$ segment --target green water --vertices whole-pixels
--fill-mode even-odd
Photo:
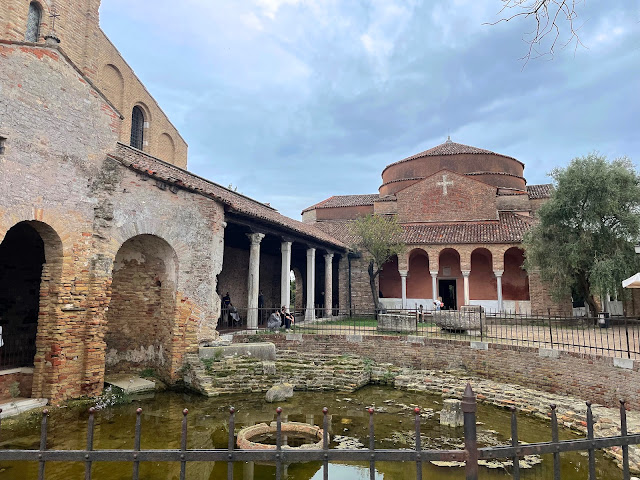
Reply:
[[[237,395],[206,399],[200,395],[168,392],[134,400],[131,404],[106,408],[96,413],[95,449],[133,448],[135,408],[142,407],[142,449],[179,448],[182,413],[182,408],[189,407],[188,448],[226,448],[228,439],[228,409],[232,404],[236,409],[236,429],[276,419],[275,405],[265,404],[263,394]],[[440,411],[442,398],[423,394],[410,393],[385,387],[369,386],[351,394],[296,392],[294,398],[282,403],[284,419],[322,425],[322,407],[327,406],[331,415],[331,434],[354,438],[368,446],[368,414],[364,407],[374,405],[381,411],[375,414],[376,448],[413,448],[413,406]],[[48,449],[83,449],[86,441],[86,408],[65,408],[52,411],[49,424]],[[510,413],[505,410],[479,404],[477,419],[479,442],[508,444],[510,433]],[[438,415],[422,421],[423,448],[462,448],[462,430],[439,426]],[[39,443],[39,426],[37,421],[10,428],[3,426],[0,439],[0,448],[38,449]],[[550,439],[550,427],[548,423],[526,416],[519,416],[520,440],[527,442],[546,441]],[[414,462],[377,462],[376,478],[390,480],[415,478],[416,467]],[[201,480],[226,478],[227,467],[225,462],[199,462],[187,465],[187,478]],[[93,463],[93,479],[108,480],[131,479],[132,464],[111,463]],[[569,480],[587,478],[587,457],[582,454],[562,454],[562,479]],[[140,479],[179,479],[179,463],[142,463],[140,469]],[[37,464],[22,462],[0,462],[0,480],[37,478]],[[233,478],[245,480],[275,479],[275,465],[235,464]],[[47,463],[46,478],[52,480],[84,478],[84,465],[71,463]],[[369,479],[368,465],[347,464],[330,464],[331,480]],[[285,468],[286,477],[293,480],[322,479],[321,465],[317,463],[292,464]],[[423,478],[452,480],[464,479],[464,470],[458,467],[440,467],[426,463],[423,467]],[[520,473],[523,479],[552,479],[552,458],[544,455],[542,463]],[[598,479],[621,478],[621,472],[614,463],[599,454],[597,458]],[[480,480],[509,479],[510,470],[480,467]],[[562,430],[561,439],[575,438],[572,433]]]

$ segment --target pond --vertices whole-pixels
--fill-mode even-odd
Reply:
[[[375,405],[376,448],[414,448],[414,406],[423,410],[422,433],[423,448],[463,449],[462,428],[441,427],[437,413],[441,409],[442,397],[402,391],[380,386],[367,386],[354,393],[346,394],[331,392],[296,392],[293,398],[280,404],[283,408],[283,420],[311,423],[322,426],[322,408],[327,405],[331,418],[332,449],[368,444],[368,414],[364,408]],[[104,408],[96,413],[95,449],[133,448],[135,408],[143,407],[141,448],[179,448],[183,407],[189,408],[188,448],[226,448],[228,436],[228,409],[232,404],[236,409],[236,430],[259,423],[275,421],[277,405],[265,403],[263,394],[234,395],[212,398],[186,393],[162,392],[143,398],[133,399],[131,403]],[[50,415],[48,447],[58,449],[83,449],[86,441],[86,406],[55,409]],[[478,440],[481,445],[509,444],[510,435],[510,411],[480,404],[478,408]],[[39,444],[39,422],[35,417],[33,422],[23,422],[14,426],[3,426],[0,439],[0,448],[37,449]],[[550,423],[521,414],[518,421],[520,439],[525,442],[550,441]],[[225,462],[196,462],[187,466],[187,479],[208,480],[226,478],[227,467]],[[376,478],[390,480],[415,478],[415,462],[378,462]],[[566,480],[587,478],[587,456],[581,453],[562,454],[562,478]],[[93,465],[94,478],[102,480],[122,480],[131,478],[132,464],[99,462]],[[179,463],[142,463],[140,469],[140,479],[179,479]],[[0,480],[37,478],[37,463],[0,462]],[[246,480],[270,479],[275,477],[275,466],[249,463],[235,464],[234,478]],[[369,479],[367,464],[330,464],[331,480]],[[46,479],[53,480],[83,478],[84,464],[48,463]],[[322,471],[319,462],[289,465],[285,468],[286,478],[297,480],[322,479]],[[426,463],[423,467],[423,477],[450,480],[464,479],[464,468]],[[552,457],[530,458],[531,469],[521,470],[522,479],[552,479]],[[597,453],[597,478],[621,478],[621,472],[611,460]],[[480,467],[480,480],[510,479],[510,467],[493,465],[497,468]],[[560,439],[578,438],[571,432],[563,430]]]

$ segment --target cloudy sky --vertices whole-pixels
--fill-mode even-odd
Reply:
[[[576,26],[584,46],[557,47],[555,56],[522,62],[529,48],[522,38],[534,25],[523,19],[487,26],[501,18],[501,0],[180,0],[102,0],[101,25],[189,143],[189,170],[222,184],[237,186],[238,191],[272,205],[285,214],[298,219],[303,208],[335,194],[376,193],[384,166],[443,142],[450,133],[453,141],[488,149],[518,158],[526,164],[525,174],[529,184],[550,182],[546,175],[553,167],[566,165],[571,158],[596,150],[610,157],[626,155],[640,162],[640,0],[589,0],[578,4]],[[567,27],[563,22],[559,44],[567,41]]]

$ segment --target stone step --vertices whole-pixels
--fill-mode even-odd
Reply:
[[[0,413],[0,418],[4,419],[34,409],[46,406],[49,401],[46,399],[17,399],[12,401],[0,404],[0,409],[2,409],[2,413]]]
[[[105,377],[105,384],[115,386],[123,390],[125,394],[131,394],[151,391],[155,390],[155,382],[136,376],[128,374],[115,374],[113,375],[109,375]]]

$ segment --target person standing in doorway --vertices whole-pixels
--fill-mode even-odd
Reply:
[[[223,323],[224,325],[229,326],[229,308],[230,310],[231,302],[229,292],[226,292],[222,299],[222,305]]]

